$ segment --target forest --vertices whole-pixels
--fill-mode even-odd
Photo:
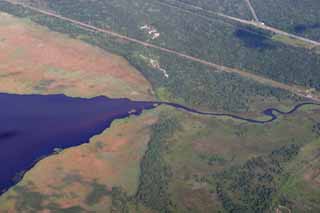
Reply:
[[[176,7],[172,7],[161,4],[154,0],[146,1],[142,0],[94,1],[86,1],[72,0],[61,2],[57,4],[53,1],[46,2],[48,9],[52,10],[67,17],[87,23],[97,27],[106,28],[137,39],[175,50],[199,58],[218,64],[251,72],[285,83],[302,85],[308,87],[320,89],[320,75],[316,68],[320,66],[320,55],[307,49],[286,45],[271,39],[272,34],[265,32],[236,23],[232,23],[221,18],[212,16],[206,19],[197,15],[178,10]],[[264,36],[267,46],[247,46],[243,39],[246,39],[246,35],[239,37],[236,33],[239,29]],[[145,25],[152,26],[161,34],[157,39],[153,39],[146,33],[139,28]]]
[[[262,21],[270,25],[284,30],[293,33],[307,37],[316,40],[320,41],[320,4],[318,0],[297,1],[285,0],[251,0],[252,3],[261,20]]]
[[[123,56],[144,75],[146,79],[150,81],[157,97],[161,100],[176,102],[201,109],[215,111],[213,110],[238,112],[255,111],[259,111],[262,109],[256,107],[254,103],[255,98],[275,99],[277,102],[291,100],[295,101],[300,99],[286,91],[258,83],[235,74],[220,72],[201,64],[183,59],[177,56],[162,52],[157,50],[145,48],[133,43],[122,42],[104,34],[90,32],[64,21],[37,13],[33,11],[2,1],[0,2],[1,10],[20,17],[28,18],[55,31],[65,33],[74,38],[80,39],[106,50]],[[157,67],[153,67],[150,62],[151,59],[158,61],[162,69],[165,69],[169,76],[167,79]],[[301,75],[308,72],[300,72]],[[185,46],[190,48],[190,45]],[[229,48],[222,48],[226,50]]]
[[[229,212],[265,212],[270,209],[273,204],[273,198],[276,194],[279,187],[279,177],[284,176],[283,171],[284,164],[294,158],[299,153],[299,145],[291,144],[275,150],[266,156],[262,156],[248,160],[243,166],[229,169],[215,178],[219,180],[217,186],[217,191],[219,198],[222,202],[225,209]]]

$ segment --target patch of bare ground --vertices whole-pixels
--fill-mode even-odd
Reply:
[[[305,181],[315,187],[320,187],[320,170],[319,166],[320,162],[320,149],[315,149],[317,150],[314,150],[313,156],[312,158],[305,167],[305,170],[303,176],[304,181]]]
[[[11,93],[27,93],[42,94],[63,93],[70,96],[85,97],[91,97],[100,95],[104,95],[110,97],[125,97],[138,100],[148,100],[152,99],[151,90],[151,86],[145,78],[123,58],[106,52],[75,39],[72,39],[64,35],[50,31],[27,20],[19,19],[4,13],[0,13],[0,91]]]
[[[304,179],[308,182],[310,182],[314,184],[315,186],[320,187],[320,168],[317,168],[309,170],[304,174]]]

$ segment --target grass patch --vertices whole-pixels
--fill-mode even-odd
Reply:
[[[108,196],[112,194],[110,193],[105,185],[95,182],[91,184],[92,190],[87,196],[85,202],[89,205],[93,205],[99,202],[104,196]]]
[[[311,44],[304,41],[293,38],[292,38],[288,36],[277,34],[276,34],[272,36],[272,40],[283,43],[289,45],[291,45],[297,47],[301,47],[303,48],[310,49],[314,46],[312,45]]]
[[[168,182],[170,174],[170,170],[166,162],[164,161],[163,156],[164,152],[166,152],[168,146],[167,139],[172,136],[179,125],[175,117],[172,117],[165,113],[160,114],[160,119],[157,123],[152,126],[152,131],[151,138],[149,143],[148,148],[141,162],[140,169],[141,167],[141,174],[140,174],[138,191],[136,195],[137,200],[142,203],[146,206],[155,210],[167,212],[170,208],[170,203],[169,196],[167,191],[168,187]]]

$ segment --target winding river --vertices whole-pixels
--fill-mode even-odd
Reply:
[[[160,105],[165,105],[189,112],[209,116],[223,116],[248,122],[258,124],[262,124],[269,123],[277,119],[279,114],[284,115],[292,114],[300,108],[306,105],[320,105],[320,104],[308,102],[298,104],[289,111],[285,112],[274,108],[268,108],[262,113],[270,118],[263,120],[259,120],[247,118],[232,114],[222,113],[201,112],[178,104],[165,102],[132,101],[128,99],[112,99],[101,96],[89,99],[68,97],[64,95],[23,95],[0,93],[0,159],[1,163],[0,172],[0,194],[5,192],[9,188],[17,183],[22,177],[24,172],[30,169],[41,159],[54,153],[54,151],[80,145],[89,141],[92,136],[102,133],[116,119],[125,118],[132,114],[139,115],[145,110],[152,109]]]
[[[263,124],[270,123],[274,121],[278,118],[278,114],[281,115],[289,115],[295,112],[304,106],[311,105],[320,106],[320,103],[309,102],[305,102],[297,104],[293,108],[288,111],[282,111],[278,109],[274,108],[268,108],[263,111],[261,114],[270,117],[264,120],[249,118],[244,117],[233,114],[225,113],[220,113],[204,112],[189,108],[182,105],[177,104],[173,103],[163,102],[161,103],[167,105],[177,108],[178,109],[186,110],[185,111],[197,114],[210,116],[221,117],[229,117],[234,119],[257,124]]]

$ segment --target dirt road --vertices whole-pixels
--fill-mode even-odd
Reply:
[[[245,0],[251,12],[253,17],[256,22],[259,22],[258,16],[257,15],[250,1],[251,0]]]
[[[34,7],[20,3],[15,3],[31,10],[53,17],[57,18],[76,25],[88,30],[93,31],[104,33],[110,36],[118,38],[141,45],[148,48],[152,48],[184,58],[192,61],[197,62],[212,68],[229,73],[235,73],[247,78],[254,80],[263,84],[269,85],[273,87],[280,88],[291,92],[299,96],[305,97],[316,101],[320,101],[320,96],[311,96],[307,89],[297,86],[293,85],[289,85],[272,80],[268,78],[263,77],[247,71],[241,70],[220,65],[198,58],[170,49],[162,47],[149,43],[133,38],[111,31],[112,30],[103,29],[66,17],[58,14]]]
[[[314,46],[320,46],[320,42],[300,36],[289,33],[273,27],[266,25],[266,24],[259,21],[258,17],[255,18],[255,21],[251,21],[231,16],[223,14],[223,13],[216,12],[191,4],[183,2],[176,0],[170,0],[172,1],[182,5],[184,5],[195,10],[198,10],[206,12],[208,14],[212,14],[212,15],[221,17],[229,20],[247,25],[249,25],[272,32],[276,34],[287,36],[298,40],[306,42],[313,45]],[[210,19],[209,17],[202,15],[196,13],[196,12],[167,3],[160,0],[154,0],[158,2],[158,4],[165,5],[169,7],[176,8],[182,10],[186,12],[191,13],[200,17],[202,17],[206,19]]]

